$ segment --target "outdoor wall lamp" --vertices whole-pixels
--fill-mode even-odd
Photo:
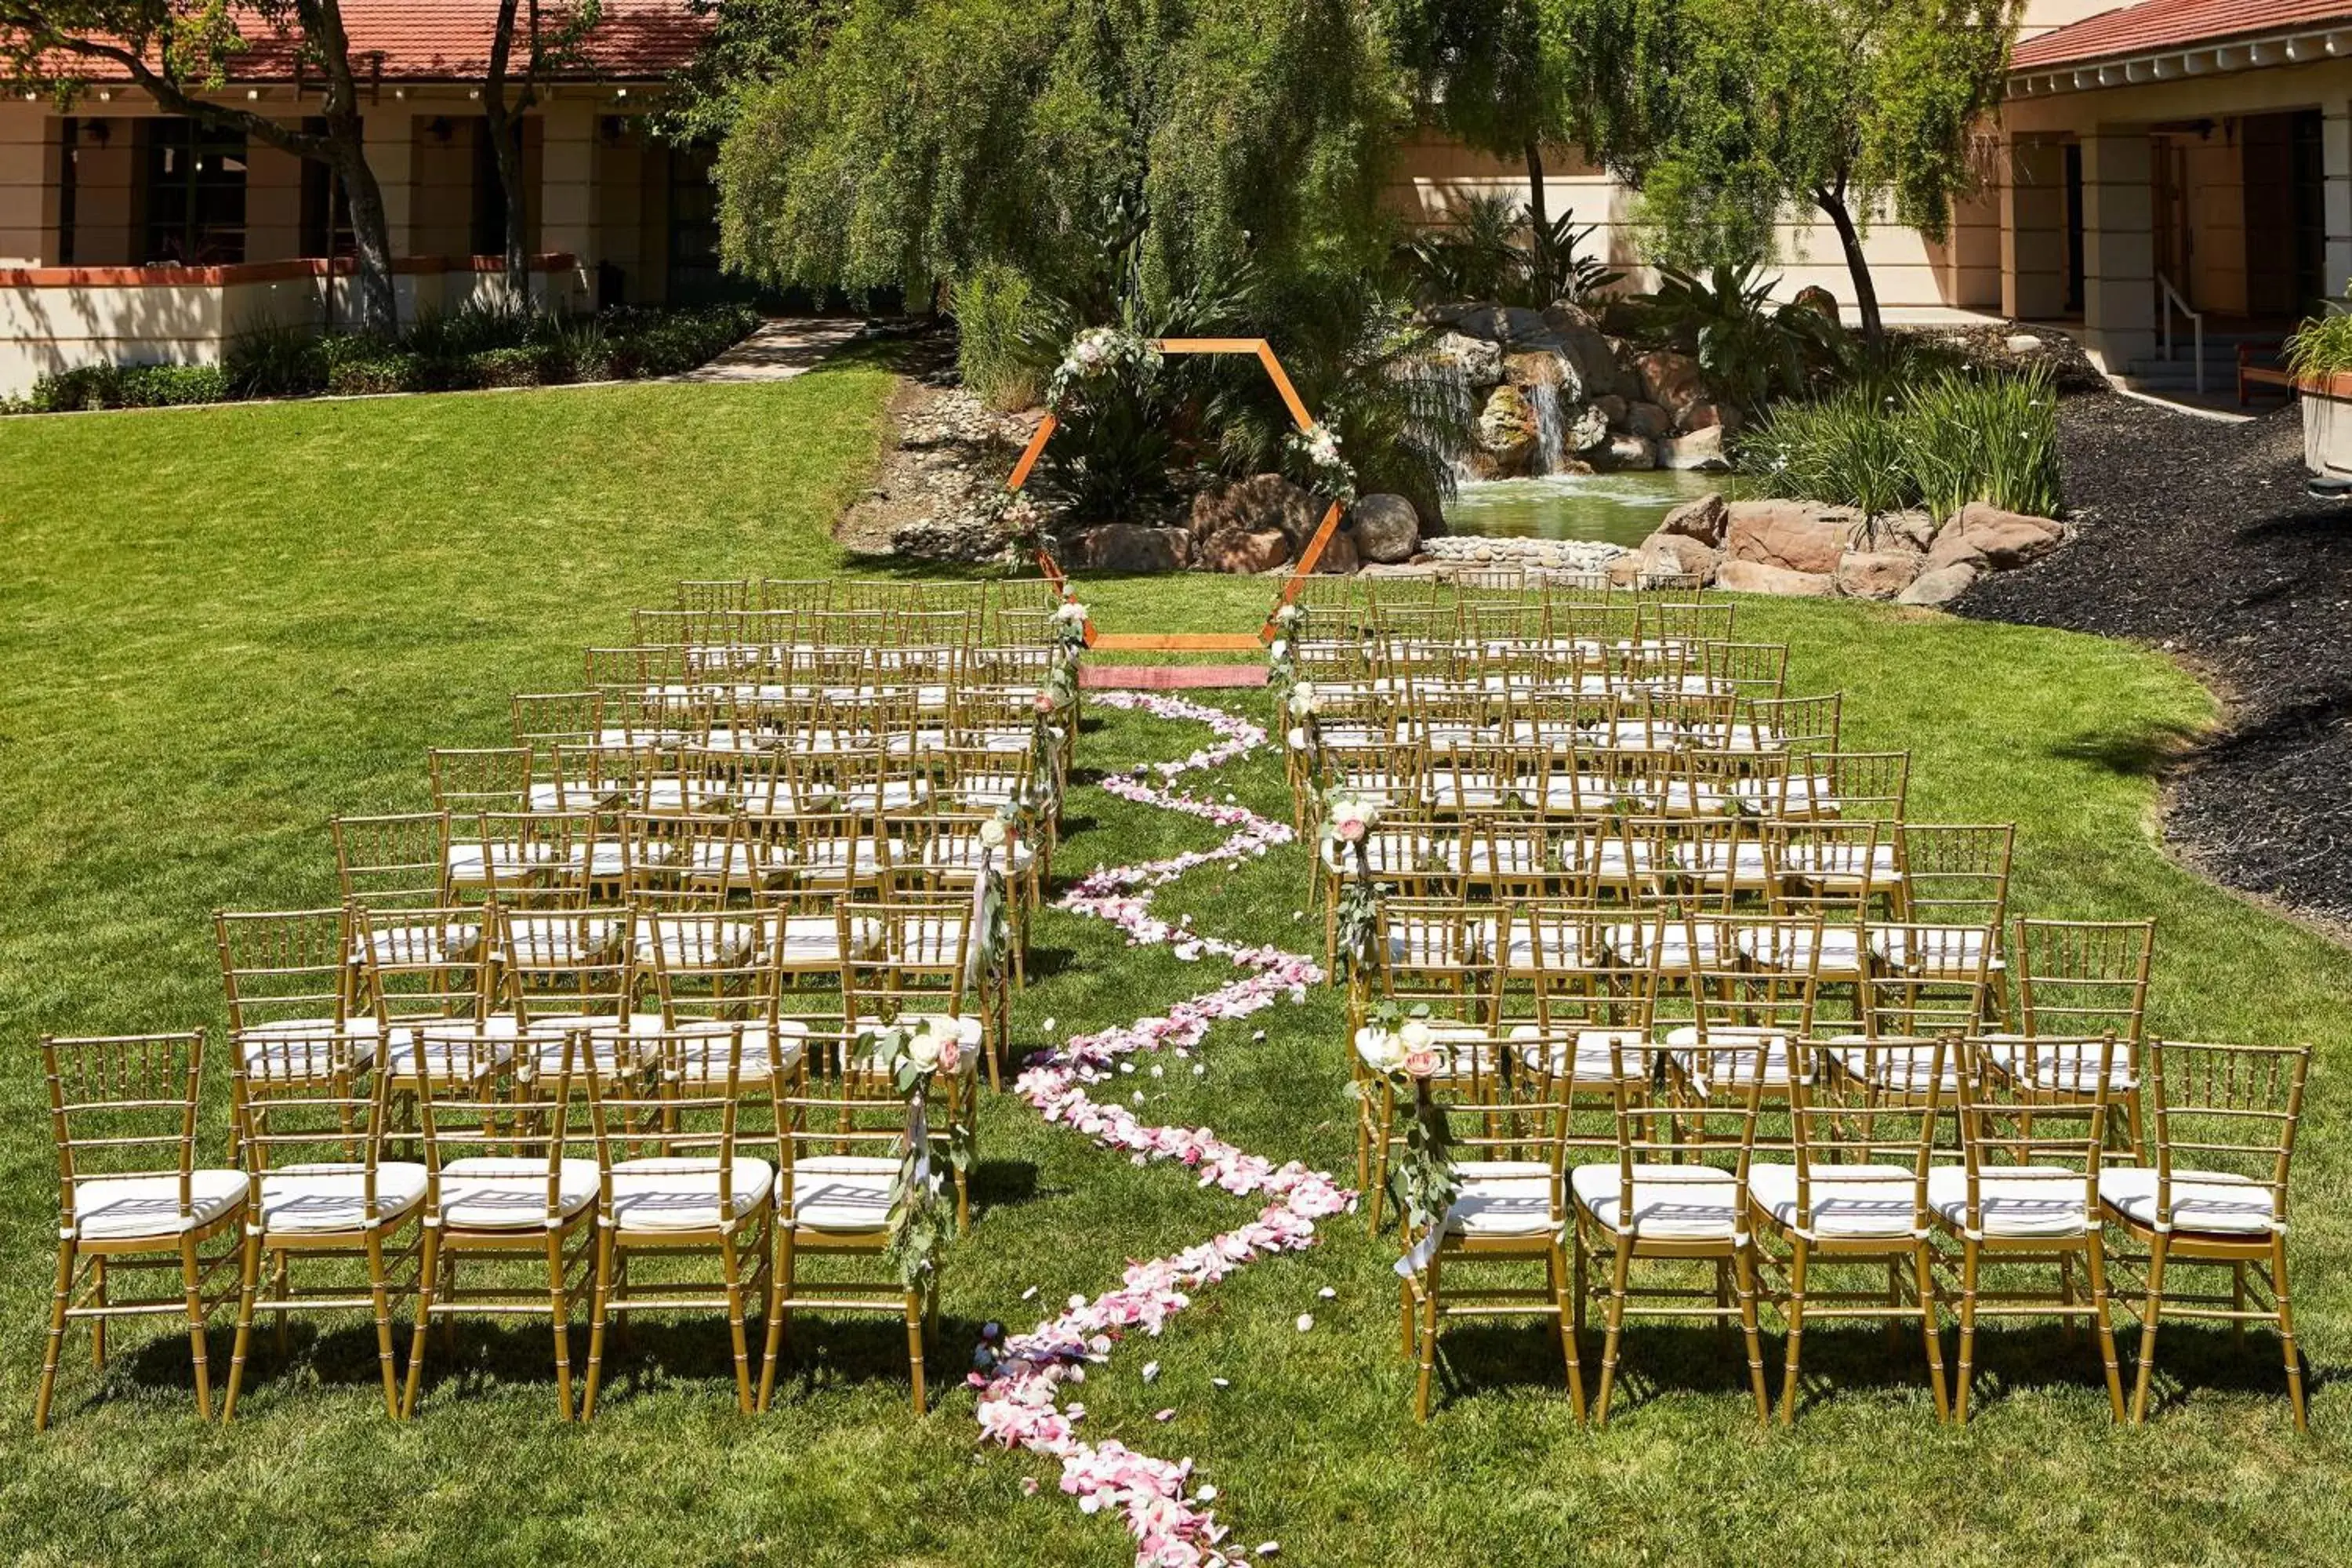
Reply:
[[[427,122],[426,129],[428,134],[436,141],[445,144],[450,142],[453,132],[452,122],[446,116],[436,116]]]
[[[107,146],[110,139],[110,127],[104,119],[92,119],[82,121],[79,132],[100,147]]]

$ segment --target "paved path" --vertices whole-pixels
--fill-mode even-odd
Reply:
[[[853,318],[781,318],[765,321],[753,333],[705,365],[674,378],[682,382],[739,383],[784,380],[801,374],[862,333],[864,322]]]

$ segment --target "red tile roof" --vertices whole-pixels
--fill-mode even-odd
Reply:
[[[352,67],[362,78],[373,76],[373,54],[383,53],[382,78],[387,80],[461,80],[484,75],[499,8],[498,0],[342,0],[341,12],[350,38]],[[579,62],[557,73],[561,77],[648,80],[668,76],[689,61],[710,25],[684,0],[603,0],[601,19],[585,42]],[[236,82],[281,81],[292,79],[292,37],[235,6],[247,47],[228,61],[227,79]],[[79,68],[91,79],[119,79],[126,73],[101,61]],[[519,74],[522,65],[520,49],[509,72]]]
[[[2012,54],[2011,69],[2022,71],[2075,64],[2171,48],[2219,43],[2242,37],[2265,35],[2309,25],[2342,20],[2352,24],[2352,0],[2146,0],[2141,4],[2101,13],[2019,44]]]

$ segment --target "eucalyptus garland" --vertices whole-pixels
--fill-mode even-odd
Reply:
[[[934,1079],[943,1072],[952,1079],[969,1071],[981,1036],[976,1020],[935,1018],[911,1026],[893,1025],[873,1038],[872,1065],[889,1073],[895,1090],[908,1104],[907,1146],[889,1194],[889,1237],[885,1251],[907,1289],[929,1294],[937,1285],[940,1256],[952,1229],[952,1207],[943,1198],[945,1181],[930,1165],[934,1144],[942,1144],[951,1170],[967,1173],[973,1158],[972,1132],[967,1118],[952,1119],[945,1140],[935,1139],[929,1128],[929,1094]]]
[[[1447,1110],[1431,1093],[1431,1081],[1444,1064],[1424,1005],[1406,1012],[1393,1003],[1381,1003],[1370,1010],[1365,1026],[1358,1031],[1355,1043],[1360,1058],[1381,1079],[1391,1101],[1409,1100],[1412,1111],[1404,1125],[1403,1154],[1394,1168],[1409,1231],[1426,1233],[1442,1223],[1459,1195],[1460,1181]]]

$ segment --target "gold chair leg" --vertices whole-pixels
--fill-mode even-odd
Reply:
[[[248,1353],[258,1289],[262,1238],[258,1227],[247,1229],[240,1260],[238,1304],[231,1363],[222,1409],[222,1424],[233,1423]]]
[[[1573,1289],[1574,1270],[1566,1248],[1555,1239],[1548,1267],[1558,1312],[1557,1325],[1561,1343],[1572,1410],[1580,1426],[1584,1425],[1586,1415],[1578,1339],[1578,1310]]]
[[[1971,1392],[1979,1270],[1979,1244],[1969,1241],[1965,1243],[1962,1270],[1962,1290],[1958,1364],[1958,1379],[1954,1417],[1957,1424],[1967,1424]]]
[[[2294,1335],[2289,1293],[2284,1236],[2274,1235],[2273,1244],[2273,1289],[2277,1323],[2282,1341],[2285,1372],[2295,1428],[2300,1433],[2308,1431],[2307,1413],[2300,1358]]]
[[[75,1242],[69,1237],[59,1241],[56,1280],[42,1373],[36,1405],[35,1422],[37,1432],[47,1428],[63,1347],[76,1257]]]
[[[1770,1405],[1765,1378],[1759,1318],[1759,1294],[1753,1249],[1743,1248],[1734,1256],[1744,1345],[1748,1363],[1750,1384],[1759,1426],[1769,1425]],[[1793,1387],[1793,1358],[1790,1363]]]
[[[2160,1233],[2152,1239],[2147,1268],[2147,1290],[2141,1315],[2141,1342],[2128,1419],[2134,1424],[2144,1423],[2152,1379],[2156,1342],[2161,1310],[2168,1238]]]
[[[1785,1310],[1787,1323],[1784,1374],[1780,1405],[1782,1425],[1793,1426],[1799,1393],[1800,1369],[1810,1248],[1802,1237],[1794,1239],[1790,1281],[1790,1293]]]
[[[731,1233],[722,1236],[720,1246],[722,1269],[728,1300],[729,1324],[738,1392],[739,1411],[748,1415],[753,1410],[754,1388],[750,1370],[742,1284],[736,1242]]]
[[[787,1343],[790,1309],[785,1303],[791,1299],[794,1279],[794,1249],[788,1220],[778,1220],[777,1258],[771,1288],[771,1304],[767,1321],[761,1378],[756,1408],[762,1413],[770,1408],[779,1363]]]
[[[1606,1427],[1620,1351],[1631,1254],[1631,1237],[1620,1237],[1614,1253],[1600,1383],[1596,1397],[1595,1425]]]
[[[402,1420],[412,1419],[417,1404],[431,1325],[431,1313],[436,1287],[439,1282],[439,1230],[428,1226],[424,1234],[418,1279],[418,1297],[415,1307],[404,1393],[399,1415]]]
[[[602,1365],[608,1321],[612,1283],[612,1261],[614,1247],[611,1228],[599,1225],[591,1306],[590,1337],[580,1415],[583,1422],[592,1420],[601,1383]]]
[[[923,1308],[919,1291],[911,1290],[905,1291],[905,1309],[910,1364],[912,1401],[915,1414],[919,1416],[927,1413],[924,1354]]]
[[[209,1365],[205,1313],[202,1295],[202,1271],[196,1242],[192,1233],[181,1240],[182,1269],[197,1402],[201,1420],[209,1423],[212,1417]]]
[[[1433,1254],[1429,1261],[1425,1283],[1422,1292],[1415,1408],[1417,1421],[1426,1422],[1429,1414],[1440,1313],[1440,1261]]]
[[[552,1333],[558,1394],[562,1420],[569,1422],[575,1418],[569,1331],[569,1300],[564,1285],[562,1231],[549,1233],[546,1241],[549,1273]]]
[[[1950,1404],[1941,1345],[1931,1258],[1924,1241],[1915,1249],[1915,1274],[1919,1303],[1924,1349],[1927,1363],[1938,1425],[1950,1421]]]
[[[389,1280],[383,1255],[383,1232],[371,1232],[367,1244],[372,1295],[377,1336],[381,1375],[388,1417],[399,1418],[399,1390],[392,1322]]]
[[[94,1304],[101,1310],[110,1303],[108,1258],[101,1253],[93,1259]],[[102,1370],[106,1364],[108,1320],[102,1315],[92,1319],[92,1370]]]
[[[2126,1407],[2118,1364],[2105,1267],[2104,1249],[2101,1236],[2094,1230],[2084,1252],[2091,1294],[2091,1305],[2115,1423],[2122,1424],[2126,1418]]]

